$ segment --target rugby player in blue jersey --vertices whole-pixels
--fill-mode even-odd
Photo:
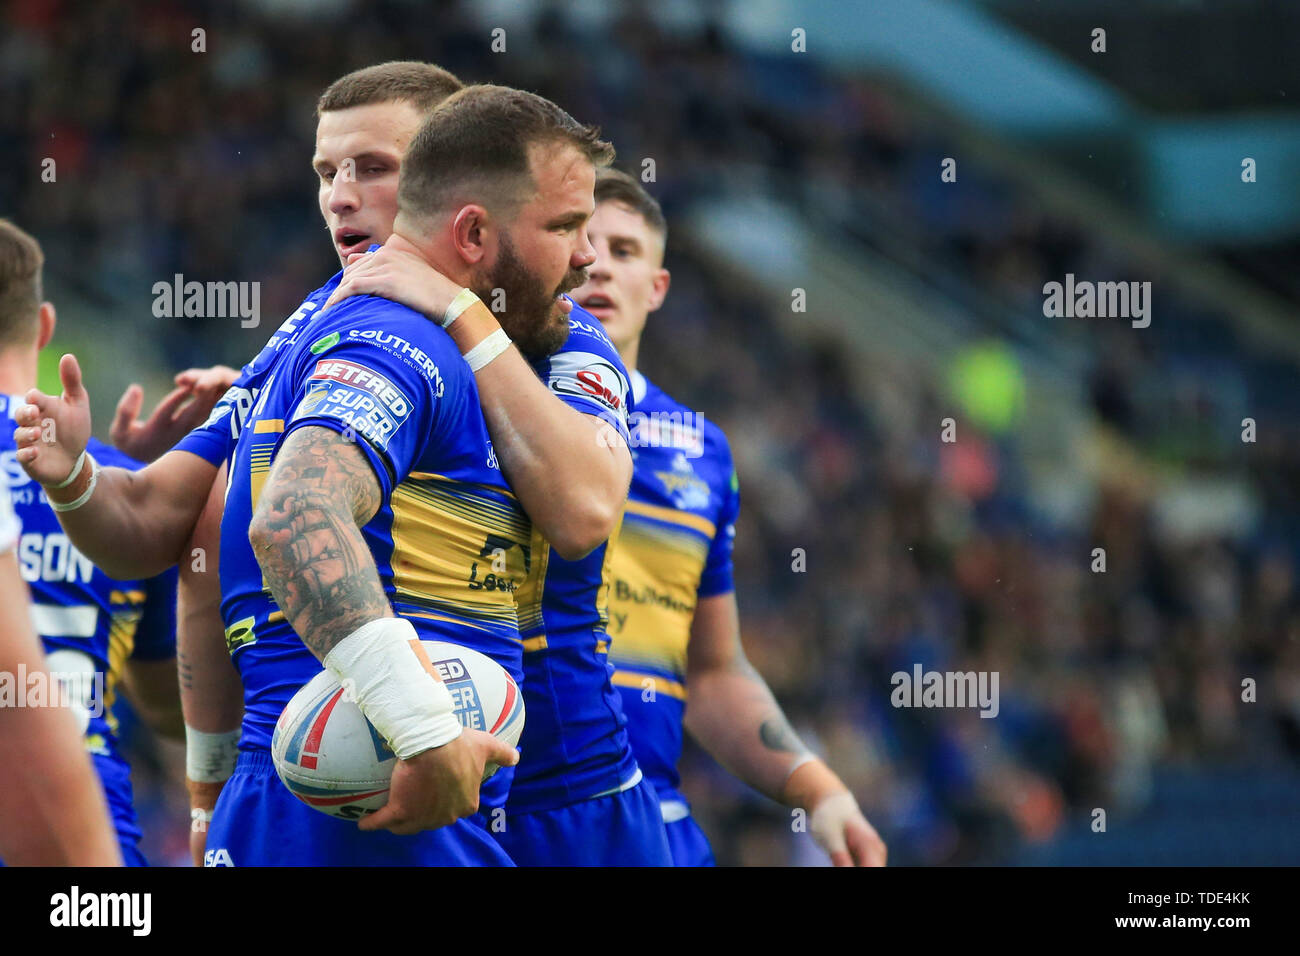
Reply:
[[[480,395],[501,466],[540,533],[529,552],[543,580],[521,592],[525,656],[525,694],[530,716],[521,745],[523,756],[503,826],[493,828],[511,854],[526,863],[650,864],[667,862],[666,844],[651,789],[640,781],[605,660],[604,541],[623,499],[611,503],[601,471],[612,463],[626,469],[612,486],[631,474],[621,431],[628,385],[616,353],[594,317],[570,315],[568,337],[559,354],[530,348],[535,377],[518,357],[507,354],[478,373]],[[383,130],[395,104],[371,99],[405,92],[386,83],[380,66],[338,80],[322,97],[316,161],[322,182],[321,208],[342,256],[360,260],[347,270],[327,304],[359,292],[378,292],[437,318],[460,289],[411,252],[390,244],[369,257],[356,255],[356,246],[388,237],[382,178],[343,179],[335,175],[372,129]],[[192,791],[199,814],[211,807],[231,764],[215,755],[233,749],[233,735],[205,732],[235,725],[239,715],[220,703],[230,697],[217,689],[212,707],[187,711],[192,740],[215,741],[212,759],[191,764]],[[499,327],[489,313],[471,309],[448,329],[465,354]],[[195,694],[230,677],[230,668],[216,659],[192,667]],[[220,517],[224,496],[214,496],[191,545],[213,554],[210,529]],[[520,296],[505,281],[518,282],[520,265],[506,261],[499,287],[513,309]],[[555,396],[585,416],[577,421],[546,413]],[[319,312],[322,293],[311,296],[301,312]],[[605,446],[610,460],[591,463],[591,452]],[[202,627],[201,614],[187,615],[191,627]],[[215,644],[193,641],[197,655]],[[368,210],[362,226],[353,218],[358,209]],[[556,223],[555,230],[574,229],[575,223]],[[297,330],[303,314],[287,322]]]
[[[502,452],[503,465],[516,447],[520,450],[513,465],[508,465],[513,483],[535,521],[551,539],[557,553],[577,557],[604,539],[621,503],[618,455],[620,451],[627,464],[621,478],[624,489],[631,463],[620,443],[604,438],[598,441],[598,424],[576,428],[556,415],[560,428],[549,427],[546,414],[541,414],[542,427],[536,426],[540,413],[548,412],[547,403],[558,405],[517,355],[513,360],[524,370],[525,382],[514,382],[510,351],[490,368],[504,396],[500,402],[491,397],[492,381],[482,381],[481,395],[495,434],[501,428],[514,438]],[[339,196],[358,196],[362,188],[332,174],[349,156],[341,150],[364,138],[365,126],[356,115],[367,107],[406,110],[408,104],[400,97],[385,99],[381,96],[371,101],[356,101],[340,106],[340,113],[353,115],[341,117],[339,125],[347,129],[346,119],[352,120],[350,133],[360,135],[342,136],[336,144],[341,155],[317,157],[322,179],[322,211],[328,207],[331,215],[348,212],[348,201],[336,201]],[[543,495],[533,495],[534,503],[525,499],[527,481],[521,481],[515,476],[531,474],[552,482]],[[579,231],[581,223],[572,219],[545,224],[549,234],[566,235]],[[230,431],[237,431],[236,410],[241,417],[247,410],[247,404],[235,403],[233,411],[228,407]],[[373,232],[364,238],[386,238],[378,233],[387,229],[379,217],[371,216]],[[592,388],[606,403],[619,397],[615,388]],[[367,168],[368,186],[391,178],[383,168],[372,175]],[[293,327],[305,317],[298,313],[285,325],[296,341],[299,331]],[[550,378],[554,387],[566,380],[561,368]],[[598,486],[612,483],[615,495],[607,499]],[[494,323],[489,314],[480,319],[477,329],[484,331],[488,322]],[[654,814],[653,827],[660,827],[653,802],[644,812]],[[589,467],[592,452],[607,459]],[[588,373],[585,381],[590,387],[595,370],[577,369]],[[322,144],[330,145],[330,137],[318,138],[318,155]],[[618,362],[611,346],[606,364]],[[318,308],[320,299],[304,303],[304,307]],[[534,450],[528,442],[545,443],[545,447]],[[329,113],[322,110],[322,133]],[[206,668],[195,667],[196,681]],[[453,338],[462,324],[457,322],[452,328]],[[508,283],[500,282],[493,288],[505,288]],[[576,443],[572,453],[564,449]],[[605,479],[612,471],[613,483]],[[391,151],[386,166],[391,169]],[[470,322],[463,326],[473,333]]]
[[[137,845],[141,836],[134,813],[129,766],[118,748],[116,719],[110,709],[120,686],[124,687],[138,715],[156,731],[179,737],[182,732],[175,672],[175,572],[148,581],[112,579],[78,552],[63,533],[45,495],[15,463],[11,429],[0,435],[0,453],[8,488],[0,493],[11,502],[23,528],[16,550],[20,570],[32,593],[32,619],[52,669],[65,682],[71,703],[81,718],[81,738],[98,774],[126,864],[145,865]],[[40,301],[42,254],[36,240],[10,223],[0,219],[0,414],[5,420],[35,382],[39,352],[53,337],[56,316],[52,304]],[[102,460],[132,471],[142,466],[113,448],[92,440],[90,448]]]
[[[635,411],[631,420],[634,477],[611,570],[610,625],[613,659],[638,763],[657,788],[676,865],[709,865],[713,860],[707,839],[691,817],[675,766],[681,753],[683,725],[701,745],[741,780],[789,807],[807,810],[809,830],[836,865],[885,865],[886,848],[841,780],[798,739],[763,679],[746,659],[740,637],[738,608],[732,580],[732,553],[740,493],[728,444],[721,430],[660,390],[637,370],[641,337],[649,313],[661,307],[671,280],[663,264],[667,227],[659,205],[633,177],[608,168],[598,173],[595,191],[597,208],[588,229],[598,254],[585,284],[571,295],[604,324],[633,377]]]
[[[576,555],[550,539],[551,527],[540,525],[530,552],[537,579],[517,594],[524,653],[524,695],[528,714],[503,828],[492,829],[514,861],[522,865],[667,865],[671,860],[654,793],[642,779],[627,737],[619,698],[610,681],[605,599],[608,545]],[[628,381],[612,344],[593,317],[576,308],[569,316],[566,347],[552,355],[545,349],[524,349],[541,383],[589,419],[585,433],[600,444],[623,450]],[[403,243],[394,242],[349,264],[331,302],[358,294],[381,294],[436,318],[454,289]],[[517,441],[498,441],[503,468],[531,516],[535,506],[523,497],[525,486],[540,487],[542,475],[521,470],[544,466],[543,452],[553,439],[544,432],[528,436],[536,451]],[[493,334],[497,322],[481,310],[458,321],[452,329],[484,339]],[[496,372],[491,365],[478,374],[485,385]],[[558,223],[551,228],[581,230],[582,223]],[[501,429],[488,410],[494,436]]]

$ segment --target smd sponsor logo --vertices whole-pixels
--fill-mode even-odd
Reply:
[[[580,397],[597,402],[606,408],[621,415],[625,415],[627,384],[623,375],[612,362],[595,354],[583,352],[563,352],[551,358],[548,385],[557,394]]]

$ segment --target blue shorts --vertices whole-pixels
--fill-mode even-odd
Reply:
[[[626,790],[550,810],[522,813],[507,811],[504,828],[494,835],[518,866],[672,866],[672,858],[654,790],[648,782],[641,781]]]
[[[119,841],[119,845],[123,858],[124,865],[128,867],[148,867],[148,862],[134,841],[130,842],[123,841]]]
[[[709,841],[693,817],[689,815],[665,824],[674,867],[711,867],[716,865]]]
[[[269,750],[241,751],[235,771],[223,788],[213,814],[206,840],[205,866],[509,866],[513,863],[490,835],[481,816],[462,819],[448,826],[408,836],[399,836],[386,831],[366,832],[359,830],[356,822],[333,818],[302,803],[287,790],[275,772]]]

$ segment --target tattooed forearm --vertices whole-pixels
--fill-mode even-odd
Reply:
[[[779,713],[763,721],[759,730],[760,738],[765,746],[771,750],[797,754],[806,752],[807,748],[799,738],[784,716]]]
[[[353,441],[332,430],[309,426],[292,433],[283,445],[265,485],[250,530],[250,541],[274,598],[308,648],[321,660],[342,639],[369,620],[391,615],[391,609],[360,527],[373,515],[380,505],[380,489],[368,462]]]
[[[176,657],[178,670],[178,675],[181,688],[188,691],[193,689],[193,670],[188,658],[184,652],[178,648]]]

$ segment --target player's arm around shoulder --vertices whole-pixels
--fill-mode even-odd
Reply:
[[[606,355],[562,352],[549,358],[548,382],[539,378],[538,371],[514,346],[498,352],[490,346],[497,335],[504,336],[497,321],[483,303],[475,301],[449,328],[450,334],[474,371],[481,405],[503,473],[532,521],[565,560],[579,560],[605,542],[617,527],[626,499],[633,468],[626,423],[626,400],[631,387],[611,344]]]
[[[350,295],[373,294],[401,302],[446,329],[475,374],[480,401],[501,468],[528,515],[562,557],[576,561],[607,541],[619,521],[632,473],[632,460],[626,445],[626,381],[621,387],[610,377],[609,415],[603,420],[595,405],[587,415],[561,400],[509,340],[490,309],[419,258],[388,246],[352,260],[326,307]]]
[[[531,365],[514,347],[475,370],[480,399],[503,470],[528,514],[562,558],[576,561],[604,543],[614,532],[621,517],[632,476],[632,457],[628,446],[627,409],[631,383],[616,351],[592,318],[588,332],[570,316],[570,337],[559,351]],[[491,339],[500,326],[481,302],[450,326],[450,332],[467,358]]]

